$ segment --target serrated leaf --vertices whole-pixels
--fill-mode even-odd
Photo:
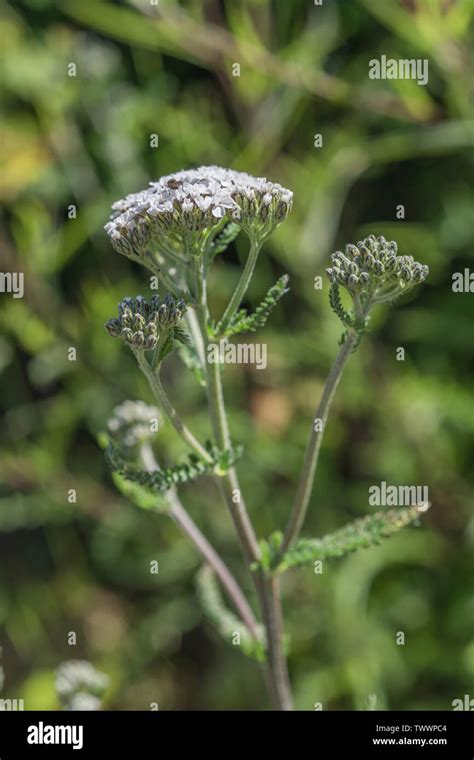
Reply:
[[[238,235],[241,230],[240,226],[231,222],[219,233],[210,245],[209,254],[212,260],[217,255],[225,251]]]
[[[242,452],[242,447],[237,447],[225,452],[221,450],[211,442],[207,441],[205,446],[212,459],[209,462],[199,458],[193,453],[189,454],[187,460],[181,463],[150,471],[141,469],[126,460],[119,446],[111,441],[105,452],[107,460],[112,470],[125,480],[136,484],[152,493],[164,493],[172,487],[192,481],[203,475],[211,473],[222,475],[233,465]]]
[[[179,353],[182,360],[186,367],[192,371],[197,381],[202,387],[206,387],[206,380],[204,371],[197,352],[194,346],[186,343],[179,346]]]
[[[175,327],[173,330],[173,336],[174,340],[183,345],[187,345],[187,346],[191,345],[191,339],[186,331],[179,327]]]
[[[222,328],[220,323],[214,326],[213,331],[213,335],[217,337],[229,337],[236,334],[250,331],[254,331],[264,326],[272,310],[279,301],[288,290],[289,277],[285,274],[269,289],[265,297],[253,313],[249,313],[244,309],[239,310],[234,316],[232,320],[223,333],[221,332]]]
[[[198,594],[203,610],[214,625],[217,631],[228,644],[232,645],[236,632],[240,637],[240,649],[246,655],[261,662],[265,661],[265,649],[263,629],[259,626],[259,640],[254,639],[243,622],[226,607],[215,575],[210,565],[203,565],[197,576],[197,584]]]
[[[137,483],[128,480],[116,471],[112,473],[113,481],[118,490],[124,496],[136,506],[142,509],[167,512],[168,506],[167,501],[162,495],[151,492],[146,488]]]
[[[373,546],[396,533],[404,527],[419,520],[420,516],[430,507],[426,504],[378,512],[356,520],[337,531],[317,539],[300,539],[288,550],[278,566],[279,570],[301,565],[317,560],[341,557],[356,550]]]

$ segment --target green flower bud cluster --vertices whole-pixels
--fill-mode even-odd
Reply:
[[[412,256],[397,254],[397,245],[395,241],[388,241],[382,236],[376,237],[372,235],[354,245],[353,243],[346,246],[345,253],[338,251],[331,255],[332,266],[326,270],[331,283],[342,286],[363,305],[392,300],[425,280],[429,272],[428,267],[415,261]]]
[[[156,347],[160,338],[171,334],[181,321],[186,309],[185,301],[176,299],[168,293],[163,300],[159,295],[154,295],[148,303],[141,295],[134,298],[127,297],[120,302],[118,310],[118,318],[111,319],[104,326],[112,337],[120,337],[128,344],[135,349],[152,350]]]
[[[142,401],[134,401],[128,400],[113,409],[113,412],[107,423],[107,430],[109,435],[117,444],[127,448],[133,448],[135,445],[148,442],[152,439],[158,430],[158,426],[161,425],[161,414],[157,407],[151,406],[146,404]]]

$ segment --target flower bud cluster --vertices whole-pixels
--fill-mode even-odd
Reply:
[[[149,302],[141,296],[134,298],[126,297],[120,303],[118,309],[118,318],[111,319],[104,325],[112,337],[119,337],[132,347],[137,349],[152,350],[156,347],[160,338],[164,333],[169,334],[180,322],[186,310],[185,301],[176,299],[168,293],[163,300],[159,295],[154,295]]]
[[[376,237],[372,235],[354,245],[350,244],[346,246],[345,253],[338,251],[331,255],[332,266],[326,270],[331,283],[343,286],[351,295],[361,297],[368,302],[373,303],[393,299],[425,280],[429,272],[428,267],[415,261],[412,256],[397,254],[397,245],[395,241],[386,241],[383,236]]]

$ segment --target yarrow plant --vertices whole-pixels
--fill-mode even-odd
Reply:
[[[258,540],[241,489],[235,465],[244,452],[231,438],[222,385],[222,366],[208,360],[210,346],[237,334],[262,327],[288,288],[288,276],[281,277],[252,314],[241,308],[263,243],[292,210],[293,192],[266,179],[214,166],[173,173],[113,204],[111,219],[104,227],[116,251],[150,270],[157,278],[163,292],[147,300],[141,296],[123,298],[116,315],[104,325],[111,336],[119,339],[131,350],[154,395],[157,407],[129,401],[116,408],[101,439],[117,486],[136,506],[168,515],[190,539],[205,561],[198,577],[199,599],[219,632],[229,643],[240,642],[243,653],[260,663],[274,708],[292,710],[293,702],[287,666],[288,643],[284,633],[280,589],[281,575],[290,568],[320,559],[340,557],[352,551],[371,546],[417,520],[428,504],[424,503],[367,516],[320,538],[300,538],[313,487],[318,457],[331,403],[346,363],[367,330],[371,309],[377,304],[394,300],[427,278],[428,268],[408,256],[398,254],[396,243],[372,236],[333,254],[328,270],[330,304],[344,327],[339,351],[327,379],[315,416],[321,425],[311,424],[307,446],[285,532],[276,531],[267,538]],[[257,614],[221,556],[197,527],[179,497],[179,486],[204,476],[215,478],[232,518],[244,560],[253,579],[258,605]],[[161,365],[175,349],[192,372],[206,393],[210,422],[209,440],[200,441],[184,423],[171,402],[161,380]],[[249,240],[248,256],[239,280],[223,314],[217,319],[210,315],[207,293],[208,271],[215,257],[224,251],[241,231]],[[187,458],[176,464],[157,462],[152,443],[165,418],[186,444]],[[348,294],[351,307],[343,307],[341,288]],[[228,609],[222,590],[233,609]]]

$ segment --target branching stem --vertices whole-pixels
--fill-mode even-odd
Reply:
[[[176,491],[173,487],[165,494],[169,504],[169,514],[180,529],[186,534],[205,560],[212,568],[228,596],[236,611],[249,631],[250,635],[256,640],[258,639],[258,625],[253,612],[243,592],[232,573],[211,544],[194,522],[180,500]],[[149,444],[141,446],[141,457],[143,465],[146,469],[152,471],[159,468]]]
[[[178,434],[186,443],[199,457],[208,462],[213,462],[212,457],[208,451],[204,448],[181,420],[178,414],[169,399],[162,385],[158,372],[154,372],[147,361],[142,351],[133,350],[139,365],[146,377],[158,403],[165,416],[173,426]]]
[[[266,631],[267,643],[266,683],[276,708],[280,710],[292,710],[292,697],[283,645],[283,627],[280,592],[278,582],[275,577],[268,577],[263,570],[258,570],[252,574],[258,596]],[[255,532],[249,517],[242,493],[236,470],[233,466],[224,477],[219,478],[219,485],[235,526],[248,566],[260,560],[261,553]],[[226,448],[231,444],[223,394],[220,364],[206,362],[207,392],[209,409],[215,437],[219,447]],[[202,272],[197,271],[195,280],[198,297],[197,302],[197,316],[203,338],[206,357],[210,342],[208,326],[209,322],[206,287],[206,282]],[[241,296],[238,300],[233,298],[234,304],[240,305]]]

